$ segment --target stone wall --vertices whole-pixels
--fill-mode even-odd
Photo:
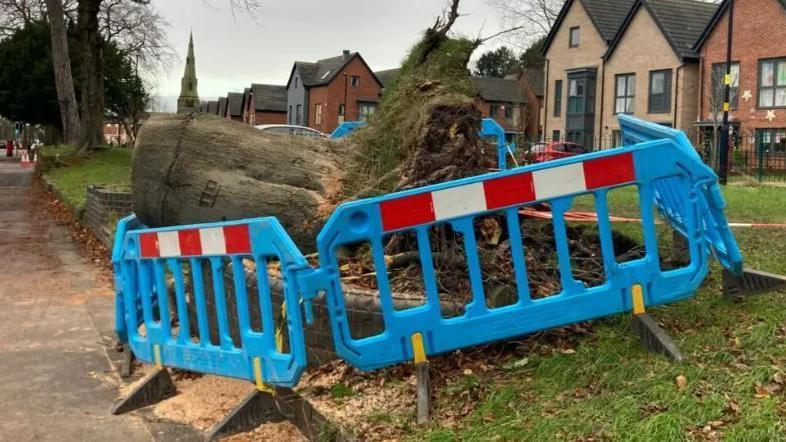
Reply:
[[[117,220],[131,213],[132,207],[131,194],[127,192],[110,189],[103,186],[95,185],[87,186],[87,194],[83,218],[84,223],[102,243],[111,248],[114,238],[113,239],[114,226]]]

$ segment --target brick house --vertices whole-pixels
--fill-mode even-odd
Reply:
[[[125,145],[128,141],[128,137],[125,128],[122,124],[114,122],[105,122],[103,129],[104,143],[111,145]]]
[[[251,95],[252,95],[250,86],[249,88],[244,88],[242,103],[241,114],[241,118],[244,123],[250,124],[251,115],[250,111],[253,107],[251,103],[252,99]]]
[[[717,9],[717,5],[695,0],[636,0],[604,55],[602,75],[603,83],[599,107],[601,111],[599,135],[605,147],[613,147],[621,144],[619,124],[615,116],[620,113],[632,114],[640,118],[683,130],[693,139],[695,118],[698,108],[698,94],[700,81],[698,55],[694,48],[694,44],[706,27]]]
[[[484,118],[492,118],[504,128],[509,137],[525,132],[527,121],[525,109],[527,101],[517,79],[509,78],[479,77],[472,77],[472,81],[477,93],[474,103]]]
[[[525,102],[524,115],[524,132],[527,137],[531,139],[539,139],[543,136],[541,123],[545,99],[544,82],[545,80],[543,71],[539,69],[525,69],[516,74],[512,74],[506,77],[517,81],[519,88],[523,94]]]
[[[782,155],[786,152],[786,43],[786,0],[746,0],[735,2],[733,23],[730,110],[730,121],[738,143],[756,148],[756,152],[766,152]],[[711,142],[713,126],[718,127],[722,118],[722,94],[725,72],[727,31],[728,27],[728,0],[724,0],[696,44],[701,58],[701,90],[699,94],[699,109],[697,126],[702,130],[702,142]]]
[[[594,99],[603,96],[603,57],[635,0],[566,0],[544,42],[542,53],[546,60],[544,68],[546,81],[545,85],[543,131],[547,138],[558,140],[564,138],[589,146],[597,144],[602,125],[599,100]]]
[[[250,98],[244,111],[244,121],[251,125],[270,124],[287,124],[286,104],[287,94],[286,87],[280,85],[252,84],[250,91]]]
[[[359,54],[345,50],[342,55],[313,62],[295,62],[287,83],[287,120],[288,124],[304,125],[326,133],[330,132],[343,121],[363,121],[376,111],[381,93],[382,84]]]
[[[227,101],[226,118],[235,121],[243,121],[242,117],[243,99],[243,93],[229,92],[227,97]]]

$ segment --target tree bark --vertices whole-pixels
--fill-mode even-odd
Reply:
[[[46,0],[49,18],[52,50],[53,67],[60,111],[63,135],[65,142],[72,145],[77,145],[81,137],[81,125],[78,113],[69,52],[62,0]]]
[[[100,11],[101,0],[79,0],[78,7],[78,27],[84,54],[81,70],[82,77],[81,88],[81,111],[82,133],[82,145],[89,147],[100,145],[103,141],[104,99],[102,54],[103,50],[103,40],[100,34],[98,15]]]
[[[252,217],[276,216],[298,245],[305,250],[312,250],[322,214],[331,207],[330,198],[339,189],[344,170],[346,151],[341,143],[328,140],[264,133],[248,125],[205,114],[154,114],[142,127],[137,138],[132,171],[132,187],[134,210],[142,222],[151,227],[240,219]]]

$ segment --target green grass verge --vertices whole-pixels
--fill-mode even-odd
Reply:
[[[768,441],[786,440],[786,295],[782,292],[735,302],[721,300],[720,268],[716,265],[694,299],[649,310],[672,336],[686,357],[686,363],[675,364],[660,356],[647,353],[627,330],[629,315],[619,315],[594,322],[592,336],[581,339],[574,352],[545,351],[529,354],[525,360],[511,361],[498,370],[452,379],[437,394],[436,415],[458,409],[466,402],[467,384],[481,398],[471,413],[449,429],[435,425],[415,428],[407,436],[414,440],[526,440],[539,441],[562,440],[613,440],[652,441],[694,440]],[[735,221],[786,222],[786,189],[761,187],[727,187],[724,191],[729,207],[726,214]],[[786,275],[786,229],[749,229],[733,229],[749,267]],[[611,198],[612,213],[623,216],[637,216],[638,210],[634,191],[624,190]],[[684,387],[677,386],[677,376],[684,376],[687,381]]]
[[[129,187],[130,181],[132,150],[123,148],[111,148],[90,153],[68,166],[56,168],[44,172],[44,177],[58,189],[62,192],[65,199],[64,203],[78,210],[84,209],[86,195],[86,187],[91,184],[106,185],[112,187]],[[58,148],[55,152],[63,152]]]

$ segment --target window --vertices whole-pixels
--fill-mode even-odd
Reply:
[[[351,78],[350,83],[352,87],[359,87],[359,82],[360,80],[358,76],[351,76]]]
[[[299,77],[298,79],[297,75],[294,79],[294,88],[298,88]]]
[[[322,124],[322,104],[315,104],[315,124],[320,125]]]
[[[344,116],[345,114],[345,106],[342,102],[342,104],[339,104],[338,112],[339,116]]]
[[[786,57],[779,59],[773,59],[760,61],[759,66],[759,90],[758,107],[763,108],[782,107],[786,107]]]
[[[552,141],[559,141],[560,139],[560,130],[553,130],[552,133]]]
[[[516,108],[512,105],[506,105],[508,106],[504,106],[504,118],[508,120],[514,119],[513,118],[514,112],[514,108]]]
[[[302,106],[301,104],[297,104],[296,107],[296,123],[297,125],[301,125],[302,123]]]
[[[375,113],[376,109],[376,105],[372,103],[359,103],[359,121],[368,121],[368,118]]]
[[[780,128],[776,129],[756,129],[759,150],[765,152],[786,152],[786,128]]]
[[[714,109],[713,110],[719,112],[723,110],[725,87],[724,79],[726,71],[726,63],[716,63],[712,65],[712,101],[711,105]],[[739,89],[739,62],[732,62],[730,72],[730,93],[729,97],[731,109],[738,109],[739,99],[738,93]]]
[[[562,86],[563,80],[555,80],[554,91],[554,105],[553,116],[558,117],[561,115],[562,95]]]
[[[648,106],[648,113],[670,113],[671,108],[672,70],[664,70],[650,71],[649,83]]]
[[[498,114],[498,105],[494,104],[491,104],[489,107],[489,116],[492,117],[492,118],[497,116]]]
[[[585,78],[570,78],[568,88],[568,108],[567,110],[568,114],[575,113],[584,113]]]
[[[615,76],[616,80],[615,104],[614,113],[634,113],[635,85],[635,74],[623,74]]]
[[[580,28],[581,27],[571,27],[569,32],[569,46],[570,48],[574,48],[579,46]]]

